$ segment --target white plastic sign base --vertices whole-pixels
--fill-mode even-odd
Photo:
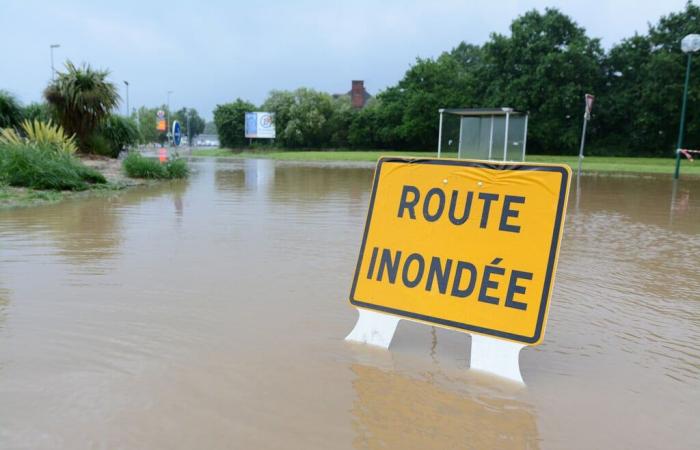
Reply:
[[[475,334],[471,334],[472,338],[470,368],[495,375],[524,385],[519,366],[519,352],[525,345]],[[364,309],[358,309],[359,315],[356,325],[345,340],[378,346],[387,349],[392,340],[400,318],[393,316]]]

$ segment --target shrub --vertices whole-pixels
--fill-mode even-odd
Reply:
[[[98,127],[97,134],[103,138],[107,145],[106,154],[103,148],[96,148],[93,144],[90,150],[95,153],[116,158],[122,150],[134,145],[138,142],[140,137],[138,128],[134,120],[118,116],[111,115]],[[94,134],[88,142],[94,144]]]
[[[18,126],[22,118],[22,111],[19,102],[8,92],[0,90],[0,128],[8,128]]]
[[[68,153],[53,151],[40,145],[29,145],[25,143],[5,143],[0,145],[0,182],[13,186],[49,190],[85,190],[92,184],[99,184],[106,183],[104,176],[95,170],[87,167]]]
[[[161,179],[169,179],[184,178],[189,175],[189,168],[185,160],[181,159],[174,159],[162,164],[158,160],[151,158],[147,158],[137,153],[131,153],[123,160],[123,169],[129,177],[136,178]]]
[[[54,125],[51,121],[45,122],[37,120],[32,121],[24,120],[21,125],[22,130],[27,139],[23,138],[13,129],[8,128],[0,131],[0,143],[19,144],[24,143],[39,148],[45,149],[52,152],[57,152],[71,154],[75,153],[77,147],[74,136],[67,136],[63,129],[60,125]]]
[[[254,105],[239,98],[234,102],[221,105],[217,105],[213,113],[214,120],[222,148],[235,148],[246,144],[247,140],[244,133],[245,112],[257,111]]]

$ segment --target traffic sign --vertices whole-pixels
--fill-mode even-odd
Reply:
[[[181,126],[180,124],[176,119],[173,123],[172,134],[173,138],[173,142],[175,146],[179,146],[181,142],[182,135],[181,130]]]
[[[540,344],[544,335],[565,216],[571,173],[570,167],[564,165],[505,163],[463,160],[383,158],[377,164],[366,224],[349,301],[355,306],[431,324],[531,345]]]

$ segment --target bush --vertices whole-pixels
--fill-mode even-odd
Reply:
[[[32,121],[24,120],[21,125],[22,130],[26,138],[21,137],[15,129],[9,128],[0,131],[0,144],[20,144],[25,143],[32,146],[54,152],[72,154],[76,152],[77,148],[74,136],[68,136],[60,125],[54,125],[51,121],[45,122],[37,120]]]
[[[139,141],[140,137],[138,128],[134,120],[118,116],[111,115],[103,122],[99,126],[96,134],[102,138],[104,142],[95,142],[101,140],[93,134],[88,140],[88,144],[91,148],[92,152],[95,153],[116,158],[122,150],[134,145]],[[107,147],[105,148],[105,142]]]
[[[48,190],[85,190],[92,184],[99,184],[106,183],[104,176],[95,170],[87,167],[68,153],[56,152],[49,148],[23,143],[6,144],[0,144],[0,182],[12,186]]]
[[[0,128],[8,128],[18,126],[22,118],[22,110],[18,101],[8,92],[0,90]]]
[[[189,168],[185,160],[181,159],[176,159],[170,160],[165,163],[161,163],[157,160],[152,158],[147,158],[137,153],[131,153],[123,160],[123,169],[129,177],[136,178],[159,179],[167,179],[186,178],[189,174]]]

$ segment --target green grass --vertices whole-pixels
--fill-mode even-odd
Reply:
[[[436,157],[436,152],[394,151],[371,150],[367,151],[287,151],[278,149],[268,150],[234,152],[227,149],[218,148],[193,150],[192,156],[207,157],[223,157],[244,159],[251,158],[261,158],[281,160],[310,161],[375,161],[381,156],[399,156]],[[674,158],[612,157],[593,156],[584,158],[583,165],[584,172],[632,173],[649,173],[672,174],[675,166]],[[576,171],[578,163],[578,156],[538,155],[527,155],[527,162],[556,163],[566,163]],[[683,159],[681,166],[681,175],[687,175],[700,176],[700,161],[692,162]],[[456,153],[443,153],[442,157],[456,158]]]
[[[86,166],[69,154],[51,151],[45,148],[20,144],[2,144],[0,148],[0,183],[8,186],[30,188],[36,190],[51,190],[60,191],[64,190],[79,191],[86,190],[96,184],[105,184],[106,180],[102,174],[97,171]]]
[[[124,160],[122,166],[126,174],[130,177],[135,178],[158,179],[167,179],[186,178],[189,174],[189,168],[185,159],[175,159],[169,160],[164,164],[153,158],[148,158],[143,156],[138,153],[130,153]]]

